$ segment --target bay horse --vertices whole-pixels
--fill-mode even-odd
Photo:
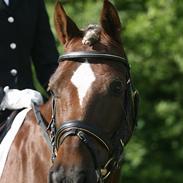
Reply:
[[[133,88],[130,73],[130,69],[120,37],[121,31],[121,23],[116,9],[108,0],[104,0],[103,7],[100,18],[100,25],[90,25],[85,29],[80,30],[74,22],[66,13],[60,2],[57,2],[55,8],[55,25],[58,38],[63,45],[65,54],[59,57],[59,65],[55,72],[50,79],[48,88],[51,93],[50,100],[46,103],[39,107],[33,104],[33,110],[29,111],[25,118],[23,123],[11,146],[0,181],[2,183],[99,183],[117,183],[119,177],[124,147],[128,142],[133,132],[136,122],[137,104],[138,94]]]

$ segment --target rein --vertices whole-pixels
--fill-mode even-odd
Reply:
[[[117,147],[112,144],[111,139],[107,138],[105,134],[102,129],[98,129],[91,125],[86,124],[81,121],[77,120],[64,122],[57,130],[56,125],[56,116],[55,118],[56,113],[55,98],[54,94],[52,94],[52,117],[50,122],[48,126],[45,126],[45,122],[41,115],[39,108],[36,104],[32,103],[34,113],[36,117],[36,120],[42,129],[47,142],[51,146],[52,152],[52,161],[53,163],[57,155],[57,151],[64,141],[68,136],[78,136],[81,141],[85,144],[91,154],[92,158],[93,158],[96,171],[97,178],[100,183],[104,182],[104,180],[108,178],[112,171],[118,168],[122,160],[122,155],[125,143],[121,137],[115,136],[115,139],[117,139]],[[105,53],[93,52],[71,52],[60,56],[58,62],[61,62],[66,60],[69,61],[84,62],[78,59],[100,58],[105,59],[111,61],[115,61],[124,65],[129,72],[130,67],[128,63],[126,58],[110,54]],[[109,158],[104,167],[103,168],[99,168],[96,156],[97,156],[93,149],[92,143],[92,139],[94,139],[102,145],[106,150],[108,152]],[[121,128],[116,133],[120,132]],[[48,130],[50,132],[48,135]],[[103,61],[100,62],[103,63]],[[131,87],[131,82],[130,85]],[[116,141],[115,144],[116,146]]]

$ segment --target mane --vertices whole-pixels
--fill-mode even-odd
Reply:
[[[84,31],[84,35],[82,40],[82,44],[91,46],[98,42],[100,40],[101,28],[99,25],[93,24],[89,24],[91,25],[87,25],[89,26],[82,31]]]

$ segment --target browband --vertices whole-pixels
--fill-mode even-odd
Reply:
[[[58,62],[60,62],[66,60],[76,59],[85,58],[101,58],[109,60],[116,61],[120,63],[123,63],[129,70],[130,68],[130,67],[128,63],[126,58],[119,56],[111,54],[97,52],[93,51],[89,52],[81,51],[77,51],[79,52],[71,52],[64,54],[60,56],[59,57]]]

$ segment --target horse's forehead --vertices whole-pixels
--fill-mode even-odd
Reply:
[[[83,101],[83,100],[86,95],[87,92],[92,84],[95,80],[96,78],[94,73],[92,69],[90,64],[86,62],[85,62],[81,64],[76,70],[73,74],[71,78],[72,85],[73,84],[76,88],[78,93],[80,104],[81,106]]]

